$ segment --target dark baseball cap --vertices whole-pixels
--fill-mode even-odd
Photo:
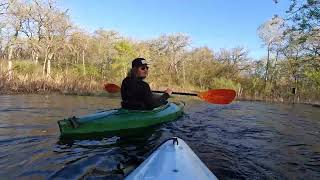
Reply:
[[[133,60],[132,63],[132,69],[134,67],[147,66],[148,65],[146,60],[143,58],[137,58]]]

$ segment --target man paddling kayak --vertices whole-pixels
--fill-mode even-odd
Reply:
[[[132,61],[132,68],[129,72],[126,78],[122,81],[121,90],[121,94],[122,100],[121,104],[123,109],[142,110],[151,110],[167,103],[167,100],[172,93],[172,89],[167,89],[163,95],[159,96],[154,96],[150,88],[149,84],[143,81],[148,75],[148,71],[149,67],[145,59],[143,58],[137,58]]]

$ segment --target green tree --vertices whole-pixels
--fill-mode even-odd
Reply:
[[[122,79],[126,76],[128,71],[129,71],[131,62],[137,55],[135,51],[134,52],[133,44],[128,41],[124,40],[115,44],[115,49],[117,52],[117,54],[113,59],[112,69],[113,73],[114,79]]]

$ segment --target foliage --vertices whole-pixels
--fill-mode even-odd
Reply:
[[[77,64],[72,67],[72,74],[76,76],[77,77],[79,77],[83,76],[93,78],[99,80],[97,79],[101,79],[101,74],[100,76],[99,70],[96,66],[92,65],[86,65],[86,75],[83,75],[83,71],[82,67],[83,68],[81,64]]]
[[[25,75],[28,74],[32,74],[33,72],[37,72],[39,70],[39,66],[34,63],[35,62],[27,61],[15,61],[14,64],[14,68],[13,68],[16,73]]]
[[[225,88],[226,89],[232,89],[236,90],[240,89],[241,85],[240,84],[233,81],[229,79],[223,78],[213,78],[211,83],[210,84],[210,88],[213,89]]]

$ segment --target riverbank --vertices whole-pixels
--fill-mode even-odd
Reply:
[[[0,95],[30,94],[52,94],[52,93],[68,95],[87,96],[119,96],[119,94],[111,94],[107,93],[104,89],[104,84],[109,83],[114,83],[120,85],[120,80],[116,80],[98,79],[88,76],[76,75],[72,73],[55,73],[49,76],[43,76],[39,71],[38,73],[28,74],[14,74],[10,80],[6,73],[0,73]],[[243,94],[243,92],[235,99],[241,101],[262,101],[266,102],[287,103],[293,103],[310,104],[316,107],[320,107],[320,99],[310,98],[296,98],[293,102],[293,97],[291,94],[284,97],[279,97],[275,98],[269,97],[265,97],[261,95],[252,96]],[[199,92],[206,91],[205,89],[201,89],[193,86],[184,84],[182,87],[177,85],[172,85],[171,83],[170,88],[177,92]],[[151,88],[155,90],[165,90],[167,87],[160,85],[164,83],[154,82],[150,84]]]
[[[294,101],[291,99],[284,100],[283,98],[279,99],[263,98],[259,98],[253,97],[255,98],[245,97],[237,97],[236,100],[241,101],[245,101],[260,102],[258,101],[263,102],[277,103],[292,104],[301,104],[312,105],[314,107],[320,107],[320,102],[319,100],[311,101]]]
[[[31,94],[38,94],[43,95],[54,94],[58,94],[76,96],[85,96],[108,97],[120,97],[120,93],[109,93],[103,90],[103,85],[99,85],[99,86],[96,84],[89,89],[83,88],[87,86],[83,86],[81,87],[71,86],[74,88],[63,89],[59,89],[59,87],[55,86],[51,86],[47,84],[44,83],[42,87],[36,86],[31,86],[34,88],[29,88],[20,86],[1,88],[0,89],[0,95],[8,95]],[[276,99],[261,98],[253,97],[255,98],[249,97],[236,97],[236,99],[234,100],[241,101],[262,102],[279,103],[288,104],[292,104],[294,103],[290,100]],[[300,102],[295,102],[295,104],[304,104],[311,105],[314,107],[319,107],[320,109],[320,101],[310,101],[312,102],[298,101]],[[181,88],[175,88],[174,91],[184,92],[188,92],[188,91]],[[160,89],[162,88],[158,88],[156,89]],[[100,83],[103,84],[103,82]],[[192,91],[195,92],[197,91]]]

